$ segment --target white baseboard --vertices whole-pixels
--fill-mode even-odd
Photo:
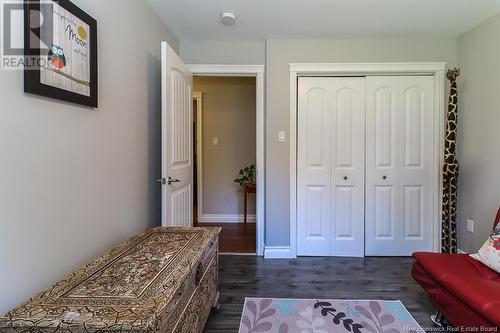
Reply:
[[[264,251],[264,258],[292,258],[290,246],[265,246]]]
[[[202,214],[198,219],[198,223],[244,223],[244,214]],[[247,214],[247,223],[256,223],[256,214]]]
[[[460,249],[457,249],[457,253],[462,254],[466,254],[469,253]]]

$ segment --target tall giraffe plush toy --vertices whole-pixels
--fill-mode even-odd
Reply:
[[[457,85],[456,81],[460,73],[460,68],[454,68],[447,71],[447,77],[450,82],[450,91],[448,107],[446,133],[444,145],[443,185],[442,220],[442,230],[441,251],[444,253],[457,253],[457,196],[458,184],[459,164],[456,155],[457,124],[458,112]]]

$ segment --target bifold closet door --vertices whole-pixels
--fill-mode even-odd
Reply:
[[[365,81],[364,77],[348,78],[316,77],[301,77],[298,81],[298,126],[297,169],[298,173],[297,186],[297,254],[315,256],[364,256],[364,157],[365,101]]]
[[[432,172],[433,154],[433,91],[434,81],[433,77],[418,76],[398,77],[366,77],[366,214],[366,255],[401,256],[411,255],[415,251],[433,251],[432,226],[432,207],[433,197],[432,184],[433,176]]]

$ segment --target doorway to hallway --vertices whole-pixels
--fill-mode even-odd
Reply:
[[[255,254],[257,250],[256,243],[256,95],[256,77],[198,77],[194,76],[193,81],[193,154],[194,167],[193,174],[193,220],[195,227],[215,226],[223,228],[219,239],[220,252]]]

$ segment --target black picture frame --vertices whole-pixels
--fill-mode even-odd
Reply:
[[[91,95],[87,96],[67,90],[45,84],[41,82],[41,72],[40,68],[32,69],[24,69],[24,92],[86,106],[93,108],[98,108],[98,77],[97,44],[97,21],[92,17],[74,4],[68,0],[50,0],[63,8],[84,22],[89,26],[89,40],[90,84],[89,86]],[[41,49],[30,48],[30,38],[32,38],[32,25],[30,12],[32,13],[40,10],[40,0],[25,0],[24,7],[24,51],[25,57],[37,58],[41,58]]]

